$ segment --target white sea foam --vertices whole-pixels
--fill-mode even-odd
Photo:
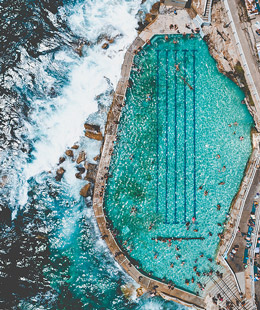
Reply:
[[[26,125],[29,133],[29,139],[33,142],[33,161],[23,168],[23,177],[19,180],[24,184],[19,194],[20,203],[25,204],[27,197],[26,180],[42,172],[50,170],[57,164],[58,159],[68,147],[72,146],[83,134],[83,125],[89,114],[97,111],[97,105],[96,96],[106,92],[111,86],[115,87],[120,76],[121,65],[126,50],[136,36],[137,19],[136,15],[141,8],[139,1],[101,0],[97,1],[86,1],[75,6],[63,7],[60,13],[67,16],[67,20],[72,31],[77,35],[95,43],[100,36],[117,37],[107,50],[102,50],[101,45],[105,42],[102,41],[89,47],[84,47],[83,57],[79,58],[72,49],[66,49],[56,52],[53,56],[47,55],[40,56],[41,64],[32,66],[37,76],[37,83],[49,88],[54,85],[53,76],[47,74],[44,69],[52,60],[54,68],[59,72],[65,69],[69,72],[69,82],[63,88],[60,96],[47,101],[42,99],[34,100],[31,104],[31,112],[30,119]],[[148,10],[154,1],[146,1],[141,10]],[[107,97],[107,104],[111,104],[111,97]]]

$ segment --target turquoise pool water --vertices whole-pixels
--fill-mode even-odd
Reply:
[[[238,190],[246,163],[251,153],[250,131],[253,121],[245,105],[241,104],[244,94],[233,82],[218,72],[214,59],[210,56],[206,43],[199,37],[191,38],[174,35],[166,42],[163,36],[155,36],[152,40],[151,45],[147,45],[134,59],[134,65],[131,72],[132,85],[127,92],[118,133],[118,139],[112,159],[105,197],[105,209],[108,217],[119,232],[118,240],[132,258],[138,261],[142,270],[161,279],[172,280],[177,286],[196,292],[198,289],[197,282],[203,282],[205,278],[198,277],[192,267],[197,266],[197,272],[203,273],[215,268],[214,258],[219,240],[218,234],[223,231],[223,224],[233,198]],[[184,239],[162,242],[159,237],[166,238],[182,238]],[[189,286],[185,285],[185,280],[190,280]],[[173,40],[179,42],[174,45]],[[218,211],[217,204],[221,206]],[[192,276],[195,281],[191,283]],[[196,219],[194,224],[192,218]]]

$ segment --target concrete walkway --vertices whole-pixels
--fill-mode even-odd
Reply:
[[[242,65],[245,71],[245,76],[253,98],[255,105],[256,110],[257,118],[255,119],[257,128],[260,129],[260,74],[258,69],[256,63],[255,55],[251,52],[247,36],[246,35],[241,26],[241,23],[239,19],[239,7],[243,4],[241,4],[240,0],[226,0],[224,2],[226,6],[228,5],[230,13],[234,22],[230,27],[235,27],[234,37],[237,33],[241,46],[247,65],[244,64],[242,60]],[[240,57],[243,61],[243,56],[240,52]],[[251,81],[250,77],[251,75],[254,86]],[[239,45],[236,41],[236,44],[239,49]],[[247,67],[250,70],[247,73]]]
[[[260,199],[255,199],[255,195],[260,191],[260,187],[259,183],[260,179],[260,171],[259,168],[256,172],[254,179],[247,197],[239,226],[241,230],[238,232],[230,249],[227,260],[232,269],[236,274],[242,291],[245,295],[246,299],[248,300],[252,298],[251,294],[252,290],[252,281],[250,275],[250,270],[252,259],[254,259],[254,255],[249,252],[249,256],[247,268],[245,268],[243,263],[244,257],[244,253],[246,245],[246,241],[242,235],[242,233],[247,235],[248,227],[247,223],[250,218],[250,214],[252,210],[253,202],[256,201],[260,204]],[[235,245],[239,245],[239,248],[233,259],[229,256],[232,249]]]

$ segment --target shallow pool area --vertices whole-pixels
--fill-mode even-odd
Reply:
[[[240,102],[245,98],[243,92],[230,80],[218,71],[214,59],[210,56],[206,43],[198,36],[193,37],[172,34],[166,42],[164,36],[156,35],[135,57],[118,131],[118,135],[109,170],[109,176],[105,193],[104,208],[113,228],[117,233],[118,242],[145,273],[160,279],[171,280],[179,287],[195,293],[199,290],[198,284],[207,281],[207,273],[216,268],[214,259],[219,241],[219,235],[222,231],[232,201],[239,187],[247,161],[251,152],[250,132],[253,121],[245,105]]]

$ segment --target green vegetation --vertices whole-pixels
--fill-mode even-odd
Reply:
[[[251,95],[249,88],[246,81],[244,70],[242,67],[240,62],[237,62],[234,69],[237,77],[243,85],[243,87],[241,87],[249,101],[250,106],[254,106],[254,102]]]

